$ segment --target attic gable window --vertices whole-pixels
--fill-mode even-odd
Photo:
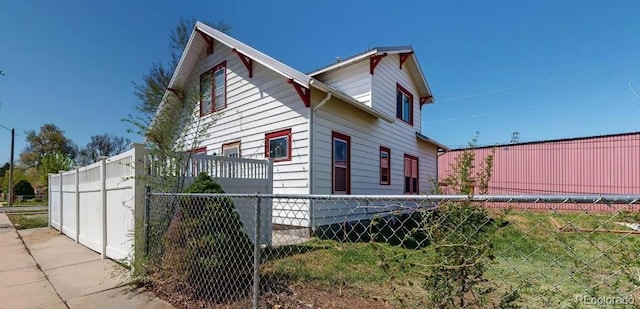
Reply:
[[[217,65],[212,69],[204,73],[200,77],[200,115],[204,116],[220,110],[226,108],[226,61],[224,61]]]
[[[397,118],[402,120],[408,124],[413,125],[413,95],[406,89],[399,84],[397,84],[397,115],[396,113]]]

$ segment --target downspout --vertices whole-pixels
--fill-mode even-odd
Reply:
[[[313,177],[313,158],[314,156],[313,151],[314,129],[314,123],[315,111],[319,108],[325,104],[330,100],[332,96],[331,92],[327,92],[327,96],[315,106],[310,107],[308,111],[309,123],[309,160],[308,158],[309,165],[308,169],[309,181],[309,194],[314,194]]]
[[[327,91],[327,96],[315,106],[308,109],[309,125],[309,151],[308,160],[309,190],[309,194],[314,194],[314,177],[313,173],[314,167],[313,163],[314,153],[313,143],[314,137],[314,123],[315,111],[320,107],[327,103],[331,98],[331,93]],[[309,202],[309,219],[310,233],[312,236],[314,232],[313,227],[313,213],[314,209],[312,199]]]
[[[318,105],[313,108],[314,111],[318,109],[325,104],[331,99],[332,95],[332,93],[328,91],[327,94],[327,95]]]

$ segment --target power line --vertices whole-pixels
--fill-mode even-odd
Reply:
[[[569,79],[575,76],[584,74],[585,73],[592,73],[615,68],[625,66],[627,66],[635,63],[639,60],[635,59],[624,63],[621,63],[589,69],[577,71],[569,74],[561,75],[555,77],[551,77],[535,81],[522,83],[521,84],[504,87],[496,89],[482,91],[475,93],[451,98],[442,100],[438,100],[435,102],[439,103],[457,101],[470,98],[491,94],[525,87],[561,80]]]

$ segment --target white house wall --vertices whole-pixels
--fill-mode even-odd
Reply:
[[[368,59],[351,65],[314,76],[315,78],[351,96],[357,100],[371,107],[371,89],[372,77],[369,70],[369,63]]]
[[[420,192],[431,192],[433,180],[437,179],[437,150],[435,146],[429,145],[417,139],[413,130],[399,120],[392,124],[374,118],[336,99],[333,99],[315,112],[314,125],[313,159],[314,169],[314,194],[331,194],[331,132],[334,131],[350,136],[351,140],[351,194],[397,195],[404,193],[404,154],[412,155],[419,158],[419,182]],[[380,146],[389,148],[391,153],[391,185],[379,185],[379,171],[380,163],[379,154]]]
[[[209,123],[216,117],[215,123],[209,127],[206,137],[202,138],[196,143],[198,147],[206,147],[208,154],[222,154],[222,144],[240,141],[241,157],[261,159],[265,157],[265,133],[288,129],[292,130],[292,161],[278,162],[274,163],[274,177],[273,192],[284,194],[309,194],[307,169],[308,163],[308,111],[292,85],[288,84],[286,78],[255,62],[253,64],[253,77],[249,78],[247,69],[236,54],[230,49],[216,42],[213,55],[207,55],[203,49],[189,79],[188,88],[198,92],[200,75],[226,59],[227,87],[227,107],[214,116],[208,115],[202,118],[202,124]],[[193,124],[188,130],[192,137],[195,131]]]
[[[391,117],[396,118],[396,102],[397,84],[399,84],[413,95],[413,131],[420,131],[421,127],[420,96],[415,85],[414,81],[408,73],[408,65],[403,66],[401,71],[399,67],[399,55],[395,54],[391,54],[383,58],[376,67],[372,80],[372,107],[377,110]],[[409,129],[411,126],[399,120],[396,121],[405,126]]]

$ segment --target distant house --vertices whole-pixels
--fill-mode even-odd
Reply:
[[[489,184],[489,194],[506,195],[517,195],[556,194],[560,195],[581,194],[640,194],[640,132],[550,140],[511,144],[507,144],[476,148],[472,150],[476,156],[476,165],[494,150],[495,154],[493,174]],[[454,149],[440,155],[438,161],[438,173],[440,181],[451,173],[451,166],[455,161],[456,156],[465,149]]]
[[[446,147],[420,133],[422,108],[433,101],[433,97],[414,52],[411,46],[374,48],[307,74],[302,73],[275,59],[235,39],[198,21],[169,85],[169,89],[199,89],[201,101],[196,114],[203,124],[217,118],[209,130],[210,137],[200,142],[197,151],[202,153],[247,158],[270,158],[274,159],[273,192],[283,194],[415,194],[431,192],[431,181],[437,177],[437,152]]]

